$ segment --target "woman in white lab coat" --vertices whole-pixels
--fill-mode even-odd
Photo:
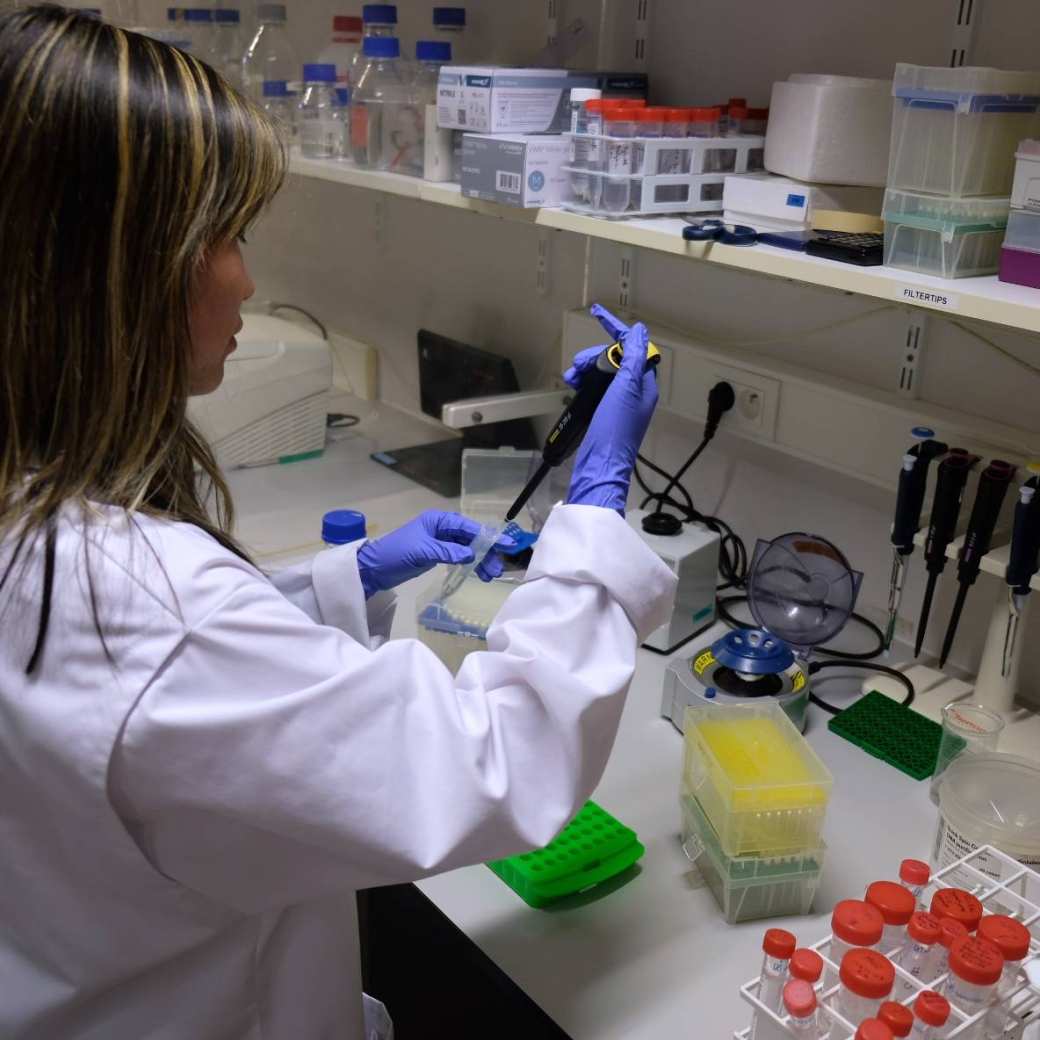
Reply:
[[[185,420],[186,398],[217,387],[251,286],[236,242],[282,183],[284,160],[272,126],[207,67],[159,43],[58,8],[24,8],[0,14],[0,777],[0,1036],[28,1040],[100,1040],[360,1037],[365,1034],[353,892],[547,844],[594,790],[609,755],[641,637],[661,622],[674,590],[672,576],[620,517],[633,458],[656,401],[653,376],[645,373],[645,328],[615,329],[631,348],[578,457],[568,503],[553,510],[523,586],[513,593],[488,635],[489,652],[471,655],[456,678],[414,640],[386,641],[394,586],[444,560],[471,559],[472,524],[449,514],[427,514],[382,540],[323,552],[306,569],[265,577],[232,538],[228,495],[211,455]],[[208,513],[196,482],[207,478],[216,508]]]

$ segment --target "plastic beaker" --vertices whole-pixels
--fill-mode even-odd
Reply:
[[[943,773],[956,758],[963,753],[974,754],[996,750],[1000,735],[1005,725],[1004,718],[981,705],[956,701],[944,706],[942,713],[942,733],[935,770],[931,779],[930,794],[933,804],[939,805],[939,784]]]

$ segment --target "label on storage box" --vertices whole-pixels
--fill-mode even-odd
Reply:
[[[894,295],[905,303],[930,307],[946,310],[959,310],[959,295],[945,291],[917,286],[896,284]]]

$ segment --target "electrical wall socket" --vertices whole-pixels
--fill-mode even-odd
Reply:
[[[725,429],[755,439],[770,442],[775,441],[780,392],[780,381],[746,369],[720,364],[709,355],[687,351],[676,351],[671,371],[672,382],[669,408],[672,412],[700,422],[707,417],[707,391],[719,382],[728,382],[733,388],[736,400],[733,408],[722,420]]]
[[[370,401],[378,399],[378,353],[374,347],[341,333],[329,332],[329,343],[333,358],[334,386],[338,389],[347,391],[357,397]]]

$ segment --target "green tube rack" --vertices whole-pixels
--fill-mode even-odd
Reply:
[[[636,863],[646,851],[634,832],[599,806],[590,801],[552,843],[543,849],[488,863],[489,867],[532,908],[542,908],[565,897],[585,892],[615,877]]]

